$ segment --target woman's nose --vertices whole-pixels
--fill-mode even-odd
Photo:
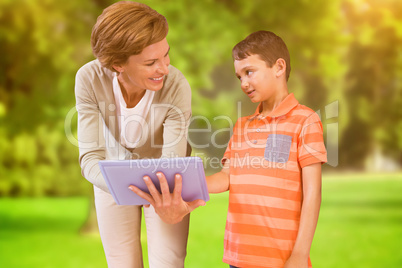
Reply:
[[[163,75],[167,75],[169,72],[168,66],[170,65],[170,60],[165,60],[160,63],[162,64],[160,64],[158,69],[160,73],[161,72]]]

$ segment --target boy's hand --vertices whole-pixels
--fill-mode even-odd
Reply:
[[[156,174],[159,180],[162,194],[160,194],[149,177],[144,175],[144,181],[146,184],[150,193],[151,194],[146,193],[142,191],[138,188],[132,185],[128,186],[132,191],[149,202],[154,208],[156,212],[165,223],[174,224],[179,222],[189,213],[193,211],[197,207],[205,205],[205,201],[200,199],[195,200],[190,202],[186,202],[182,199],[181,195],[182,189],[182,179],[181,175],[177,174],[175,176],[175,186],[173,192],[174,193],[170,193],[168,184],[164,175],[161,171]]]
[[[284,268],[308,268],[308,258],[299,256],[291,255],[289,259],[286,262],[284,266]]]

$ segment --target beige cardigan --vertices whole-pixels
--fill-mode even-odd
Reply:
[[[137,148],[127,149],[120,144],[119,127],[112,84],[113,72],[101,66],[98,60],[94,60],[81,67],[77,73],[75,86],[76,106],[78,113],[78,129],[79,161],[83,176],[94,185],[104,191],[109,192],[98,165],[98,160],[111,159],[116,160],[146,158],[175,157],[185,156],[191,154],[191,149],[188,145],[187,140],[188,127],[191,116],[191,89],[183,74],[173,66],[169,65],[169,73],[165,79],[163,88],[156,92],[148,115],[142,122],[143,126],[141,139]]]

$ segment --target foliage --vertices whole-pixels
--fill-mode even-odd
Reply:
[[[363,165],[365,160],[361,156],[367,155],[374,150],[376,146],[380,146],[385,150],[391,153],[396,158],[400,157],[402,149],[399,142],[402,138],[399,126],[402,118],[402,79],[400,75],[402,68],[402,36],[395,24],[397,15],[402,11],[401,5],[391,4],[384,6],[372,1],[372,5],[362,7],[350,4],[344,7],[351,25],[350,34],[355,37],[350,43],[348,55],[349,61],[349,69],[346,75],[348,82],[345,92],[349,110],[349,123],[345,131],[341,145],[342,157],[345,164]]]
[[[77,165],[77,149],[69,144],[64,135],[64,118],[69,109],[74,106],[74,76],[78,66],[84,62],[90,52],[87,44],[93,17],[93,6],[89,3],[84,4],[77,1],[62,2],[53,0],[44,1],[32,0],[0,1],[0,48],[3,53],[0,59],[0,135],[0,195],[20,196],[63,195],[81,194],[87,191],[89,186],[81,183],[79,167]]]
[[[170,28],[168,38],[171,48],[171,62],[185,74],[193,89],[193,114],[192,129],[206,128],[206,121],[210,122],[211,130],[205,133],[190,132],[189,136],[194,145],[206,144],[205,148],[196,148],[193,152],[220,157],[225,149],[213,146],[212,139],[224,146],[230,136],[230,128],[238,117],[252,113],[255,107],[241,91],[233,72],[231,49],[236,43],[253,31],[264,29],[274,31],[286,41],[291,54],[292,70],[288,87],[301,102],[320,112],[325,132],[330,124],[339,123],[341,167],[362,168],[366,159],[376,147],[397,161],[402,162],[402,100],[401,71],[402,5],[400,1],[354,0],[314,1],[266,1],[214,0],[198,1],[178,0],[174,1],[143,0],[168,18]],[[63,1],[49,0],[6,0],[0,2],[0,49],[3,53],[0,59],[0,196],[77,195],[90,191],[90,185],[81,177],[77,159],[79,150],[71,142],[76,134],[76,116],[74,112],[74,76],[79,67],[93,58],[89,42],[91,29],[102,9],[114,2],[110,0]],[[327,114],[327,105],[339,100],[339,110],[332,117]],[[65,119],[71,128],[65,129]]]

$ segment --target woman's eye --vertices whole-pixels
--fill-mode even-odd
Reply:
[[[154,61],[148,64],[144,64],[147,66],[151,66],[156,62]]]

